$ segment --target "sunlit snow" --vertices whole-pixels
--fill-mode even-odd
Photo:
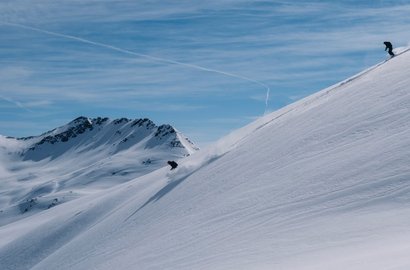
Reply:
[[[178,168],[172,172],[166,166],[127,181],[109,181],[111,176],[96,174],[89,175],[89,182],[108,181],[112,186],[25,217],[15,211],[19,218],[5,223],[0,227],[0,264],[2,269],[100,269],[104,270],[119,269],[213,269],[315,269],[410,269],[410,116],[410,53],[406,51],[392,59],[379,64],[353,77],[270,114],[231,134],[209,147],[181,160]],[[83,163],[73,151],[52,169],[37,160],[39,177],[51,170],[61,169],[63,177],[74,164]],[[3,164],[0,169],[6,176],[1,179],[3,186],[26,168],[15,167],[11,170]],[[132,167],[130,160],[126,165],[119,163],[110,163],[110,169]],[[13,220],[7,213],[0,213],[0,220]],[[103,163],[86,163],[88,170]],[[90,158],[99,157],[97,152],[91,152]],[[1,137],[1,147],[6,139]],[[24,186],[24,178],[18,184]],[[2,188],[2,196],[8,192]]]

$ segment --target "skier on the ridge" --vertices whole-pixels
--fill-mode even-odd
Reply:
[[[385,51],[388,50],[389,55],[392,57],[396,56],[395,55],[393,52],[393,47],[391,43],[392,42],[386,41],[384,43],[386,47],[385,50]]]

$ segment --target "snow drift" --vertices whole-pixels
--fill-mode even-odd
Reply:
[[[410,237],[410,144],[410,53],[406,52],[388,61],[375,66],[356,76],[264,117],[222,139],[214,145],[183,160],[176,171],[163,168],[144,175],[124,184],[60,205],[18,221],[0,227],[0,264],[5,269],[235,269],[410,269]]]

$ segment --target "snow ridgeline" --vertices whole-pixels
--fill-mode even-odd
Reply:
[[[320,99],[333,91],[337,91],[342,86],[347,83],[350,83],[377,69],[392,59],[388,59],[373,66],[351,77],[301,100],[293,103],[281,109],[259,118],[252,123],[244,127],[232,132],[209,147],[203,150],[193,157],[184,161],[179,171],[181,176],[191,173],[197,170],[208,163],[220,157],[234,149],[238,145],[254,134],[258,130],[263,128],[267,125],[292,112],[293,111],[302,113],[306,110],[310,109],[309,105],[314,102],[321,102]],[[410,52],[410,47],[400,47],[393,50],[396,55],[396,58],[402,54]]]
[[[410,249],[410,172],[408,168],[410,147],[410,53],[404,53],[361,74],[266,116],[222,139],[214,145],[183,160],[175,172],[170,173],[168,168],[162,168],[110,189],[66,203],[7,225],[0,227],[0,264],[7,269],[164,269],[259,269],[409,269],[410,263],[408,256]]]

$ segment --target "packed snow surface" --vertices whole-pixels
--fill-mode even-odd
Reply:
[[[125,182],[0,226],[0,264],[2,269],[105,269],[139,269],[143,270],[164,269],[186,270],[199,269],[327,269],[410,269],[410,53],[406,52],[390,60],[377,65],[347,80],[270,114],[231,134],[209,147],[182,160],[174,172],[165,167]]]

